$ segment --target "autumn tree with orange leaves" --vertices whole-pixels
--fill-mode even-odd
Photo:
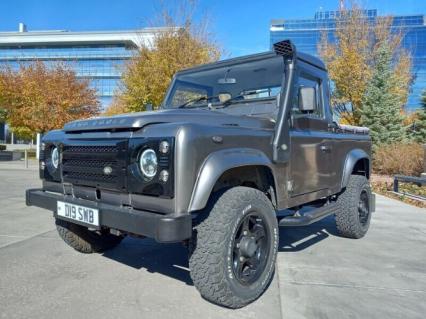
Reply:
[[[401,110],[407,101],[410,85],[412,80],[411,67],[411,55],[400,46],[404,34],[391,32],[392,17],[378,17],[373,21],[369,20],[362,9],[354,3],[351,8],[339,11],[339,15],[336,19],[336,30],[333,35],[333,40],[329,39],[329,35],[325,30],[322,34],[318,49],[319,54],[326,63],[330,78],[333,82],[333,103],[337,106],[336,110],[340,115],[342,121],[349,124],[362,125],[361,117],[364,96],[371,80],[377,63],[379,49],[384,45],[388,46],[392,56],[392,72],[394,79],[394,85],[389,89],[397,97]]]
[[[178,71],[198,65],[216,61],[220,58],[222,51],[210,33],[209,20],[206,16],[199,20],[194,19],[194,13],[197,8],[197,1],[193,0],[175,1],[161,2],[156,21],[152,21],[150,25],[166,27],[156,33],[151,41],[142,45],[136,55],[127,66],[122,77],[122,91],[118,92],[112,104],[106,111],[105,115],[112,115],[127,112],[145,111],[145,104],[152,104],[155,110],[159,107],[163,99],[174,74]]]
[[[44,133],[50,130],[62,128],[65,123],[73,120],[90,117],[99,113],[100,106],[94,89],[89,88],[87,81],[78,79],[74,71],[60,63],[49,68],[43,63],[38,61],[29,65],[21,65],[17,71],[7,68],[0,70],[0,107],[3,111],[3,117],[14,132],[22,136],[32,136],[36,133]]]

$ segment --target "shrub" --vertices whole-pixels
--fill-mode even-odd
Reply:
[[[400,143],[393,143],[395,144],[381,145],[376,147],[373,157],[373,174],[392,175],[399,174],[411,176],[418,176],[423,172],[424,156],[423,144],[411,143],[406,144]]]
[[[0,151],[5,151],[6,149],[6,145],[4,145],[0,144]]]

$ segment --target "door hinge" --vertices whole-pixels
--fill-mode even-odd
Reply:
[[[293,185],[294,187],[293,182],[292,180],[288,180],[287,183],[287,189],[288,193],[292,193],[293,191]]]

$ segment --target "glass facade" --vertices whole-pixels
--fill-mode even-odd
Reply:
[[[314,19],[280,20],[272,20],[270,30],[270,40],[271,48],[273,43],[286,39],[292,40],[300,51],[318,56],[317,47],[322,32],[327,32],[330,41],[333,41],[336,24],[335,18],[339,16],[339,11],[322,11],[315,13]],[[400,32],[404,35],[402,44],[404,48],[410,52],[413,58],[413,63],[412,70],[414,77],[414,81],[407,101],[406,110],[411,112],[420,107],[420,99],[422,90],[426,88],[426,21],[424,15],[412,15],[408,16],[393,16],[392,29],[396,32]],[[377,18],[377,10],[365,10],[364,13],[368,20],[372,22]]]
[[[17,70],[20,65],[30,64],[36,60],[44,62],[48,66],[59,63],[63,63],[69,66],[75,71],[78,78],[89,80],[90,86],[96,90],[103,109],[111,103],[114,93],[119,85],[122,72],[126,62],[134,55],[138,47],[136,42],[130,37],[122,34],[112,33],[112,38],[106,33],[101,34],[86,32],[50,32],[8,32],[0,34],[0,67],[7,66]],[[58,34],[62,37],[58,39]],[[23,41],[18,41],[22,37]]]

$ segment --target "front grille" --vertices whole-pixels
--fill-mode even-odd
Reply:
[[[114,166],[116,165],[116,161],[99,160],[87,159],[67,159],[66,163],[68,167],[80,167],[85,166],[91,168],[96,168],[108,166]]]
[[[126,173],[126,159],[121,151],[126,149],[126,143],[122,142],[118,142],[113,145],[64,145],[62,153],[62,173],[63,181],[78,185],[90,186],[104,188],[121,190],[125,189]],[[106,167],[112,168],[108,174],[104,171]]]
[[[101,182],[106,182],[110,183],[115,181],[117,177],[118,176],[109,175],[105,175],[100,173],[80,172],[71,172],[68,177],[70,178],[79,180],[82,183],[90,181]]]
[[[65,146],[68,153],[113,153],[118,151],[118,149],[117,145],[93,146],[86,146],[78,145],[76,146]]]

